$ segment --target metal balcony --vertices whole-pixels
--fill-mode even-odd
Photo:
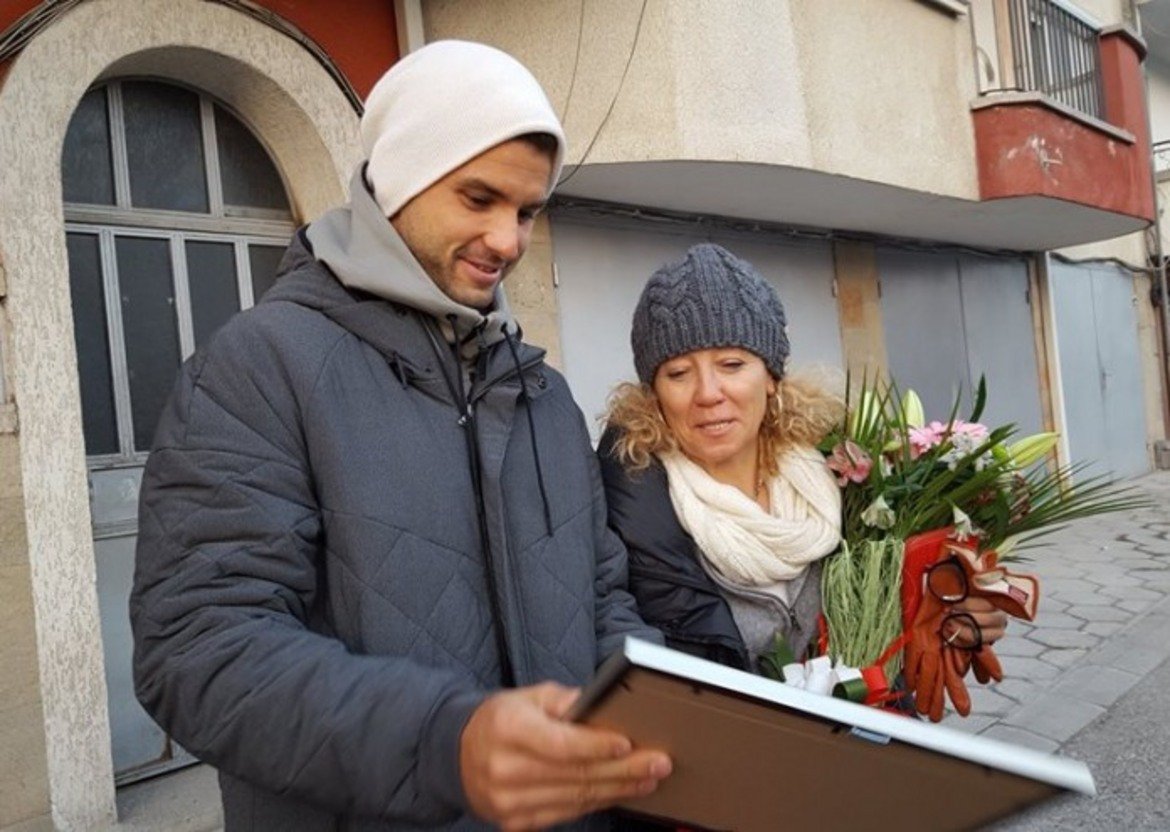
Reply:
[[[1099,34],[1094,27],[1053,0],[1000,0],[996,6],[997,28],[999,32],[1003,90],[1040,93],[1070,108],[1098,119],[1104,119]]]

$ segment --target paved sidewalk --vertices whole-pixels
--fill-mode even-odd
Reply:
[[[986,687],[971,684],[972,714],[966,720],[953,714],[944,720],[944,725],[1045,751],[1055,751],[1104,713],[1143,678],[1170,657],[1170,472],[1156,471],[1133,482],[1155,503],[1155,507],[1082,520],[1051,536],[1051,546],[1030,553],[1032,559],[1015,567],[1039,576],[1041,598],[1036,621],[1032,624],[1011,620],[1007,636],[995,646],[1005,672],[1004,682]]]
[[[983,832],[1049,832],[1053,830],[1075,830],[1079,832],[1110,832],[1121,829],[1131,832],[1166,832],[1170,827],[1170,798],[1166,793],[1165,765],[1170,753],[1170,722],[1164,718],[1170,704],[1170,660],[1146,677],[1102,716],[1061,748],[1060,754],[1085,762],[1094,773],[1098,791],[1097,796],[1066,795],[999,823]]]

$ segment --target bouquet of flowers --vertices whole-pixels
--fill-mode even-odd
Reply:
[[[1059,437],[1047,432],[1016,439],[1014,425],[990,427],[979,422],[986,400],[986,383],[980,379],[972,410],[965,419],[957,418],[958,403],[946,421],[926,421],[920,398],[911,390],[901,396],[893,382],[864,383],[854,396],[847,390],[847,419],[821,445],[843,491],[842,548],[824,562],[822,591],[828,653],[838,664],[854,668],[870,668],[880,661],[886,678],[893,679],[902,667],[902,646],[910,629],[903,610],[906,589],[920,593],[923,587],[903,587],[903,555],[907,543],[933,531],[932,540],[963,541],[968,569],[984,570],[1000,581],[1005,573],[996,564],[1017,555],[1072,519],[1144,505],[1131,489],[1115,487],[1106,476],[1083,477],[1084,465],[1058,466],[1044,463]],[[975,664],[976,676],[986,682],[986,670]]]

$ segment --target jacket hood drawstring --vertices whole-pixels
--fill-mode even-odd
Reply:
[[[547,533],[551,537],[553,533],[550,508],[541,465],[533,418],[531,412],[531,399],[524,376],[516,344],[518,333],[509,333],[506,322],[502,324],[503,335],[514,363],[521,387],[521,397],[524,403],[524,411],[529,431],[529,435],[536,473],[537,481],[542,500],[542,504]]]

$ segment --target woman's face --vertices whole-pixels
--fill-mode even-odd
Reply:
[[[766,411],[767,398],[776,393],[776,385],[761,358],[750,352],[739,348],[711,348],[690,352],[664,362],[655,373],[653,387],[666,422],[677,440],[682,452],[714,476],[720,471],[748,470],[755,465],[760,428]]]

